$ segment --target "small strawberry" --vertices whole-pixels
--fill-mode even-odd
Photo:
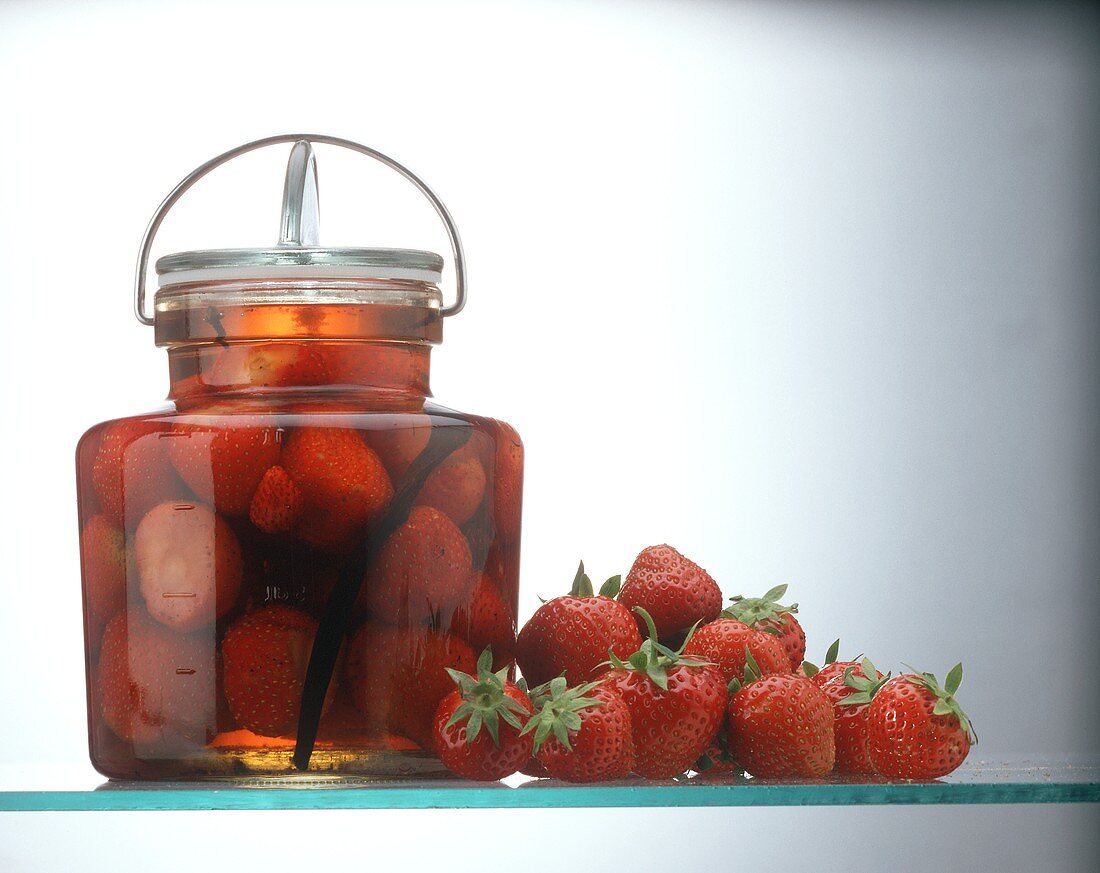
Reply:
[[[491,648],[493,655],[493,670],[499,670],[513,662],[516,635],[514,615],[497,587],[486,573],[479,573],[471,596],[456,608],[448,623],[447,630],[468,641],[475,652]]]
[[[733,603],[721,613],[725,617],[737,619],[754,628],[776,634],[788,655],[789,667],[792,671],[798,670],[805,656],[806,641],[805,633],[793,615],[798,609],[798,605],[783,606],[777,602],[786,594],[787,585],[783,584],[770,589],[762,598],[747,598],[740,595],[730,598]]]
[[[219,352],[207,376],[207,383],[221,389],[234,388],[308,386],[322,384],[329,380],[325,362],[318,350],[308,344],[281,341],[230,347]]]
[[[215,648],[209,636],[177,634],[152,619],[140,607],[118,612],[107,624],[95,676],[93,705],[111,730],[123,740],[154,748],[172,743],[181,736],[203,744],[216,733],[216,673]]]
[[[248,513],[253,494],[268,468],[278,463],[280,447],[274,419],[261,415],[236,415],[211,418],[212,408],[190,410],[186,420],[174,425],[169,443],[169,454],[175,469],[199,499],[214,506],[219,512],[229,515],[244,515]]]
[[[304,612],[283,605],[273,605],[244,614],[227,631],[222,643],[224,693],[234,720],[240,726],[261,735],[272,737],[293,733],[297,725],[304,680],[318,623]],[[331,702],[335,687],[334,683],[330,688],[327,702]]]
[[[400,629],[369,620],[353,636],[348,647],[344,675],[352,700],[364,718],[366,727],[374,730],[385,729],[409,738],[427,750],[432,749],[432,721],[439,702],[454,687],[445,670],[449,668],[468,673],[476,672],[477,657],[465,640],[424,627]]]
[[[432,424],[429,415],[405,414],[407,415],[379,417],[379,423],[372,422],[372,430],[366,432],[365,437],[368,443],[381,459],[393,481],[398,484],[404,477],[410,465],[426,446],[430,438]]]
[[[665,779],[687,771],[714,740],[722,724],[727,702],[727,690],[718,672],[707,662],[683,657],[682,651],[674,651],[660,644],[652,618],[643,608],[634,607],[648,627],[649,637],[625,662],[613,654],[610,663],[614,666],[607,673],[606,683],[621,695],[631,714],[635,755],[634,772],[647,779]]]
[[[493,515],[498,533],[508,542],[518,539],[520,528],[523,479],[524,447],[518,433],[506,423],[497,421],[495,425],[498,431],[493,474]]]
[[[239,592],[243,574],[243,562],[237,538],[227,523],[204,506],[196,503],[166,502],[157,505],[147,513],[138,526],[134,539],[134,555],[141,593],[151,616],[174,630],[185,632],[209,625],[232,609]]]
[[[98,646],[107,623],[126,603],[127,591],[127,556],[123,531],[104,515],[100,514],[89,518],[81,533],[81,552],[87,625],[90,646],[94,649]]]
[[[103,432],[92,466],[92,485],[106,515],[111,521],[132,531],[147,511],[161,501],[185,498],[187,490],[177,475],[169,459],[170,430],[168,425],[156,421],[120,420],[107,425]]]
[[[870,757],[876,771],[887,778],[922,780],[936,779],[953,771],[962,763],[976,739],[970,721],[954,697],[962,681],[962,665],[958,664],[948,674],[942,688],[933,673],[901,674],[882,685],[873,696],[867,717]]]
[[[542,604],[518,634],[515,651],[518,665],[529,685],[541,685],[561,675],[571,684],[580,684],[601,674],[609,652],[624,659],[641,646],[642,641],[633,617],[626,607],[614,599],[619,589],[620,576],[613,577],[604,584],[598,595],[594,595],[591,581],[585,573],[582,561],[577,572],[570,594],[552,599]]]
[[[638,555],[625,579],[619,599],[627,608],[642,607],[651,615],[661,639],[667,639],[685,631],[697,623],[706,623],[716,618],[721,608],[722,595],[717,583],[705,570],[668,545],[649,546]],[[639,618],[639,630],[645,630]]]
[[[586,783],[626,778],[632,770],[635,758],[630,710],[618,692],[598,681],[568,689],[564,677],[557,677],[549,683],[532,690],[531,697],[534,714],[523,729],[523,734],[533,732],[535,758],[550,777],[572,782]]]
[[[446,671],[459,687],[440,701],[434,716],[433,729],[434,748],[442,763],[453,772],[475,781],[495,781],[514,773],[529,760],[532,754],[532,739],[522,733],[521,716],[529,716],[531,712],[529,700],[524,692],[506,678],[506,671],[492,672],[492,654],[487,648],[478,659],[476,677],[451,668]]]
[[[835,769],[840,772],[870,774],[876,772],[870,757],[868,721],[870,702],[879,689],[889,678],[889,674],[881,675],[869,659],[864,658],[858,665],[848,666],[841,676],[826,680],[818,685],[833,703],[836,753]],[[815,683],[818,675],[810,678]]]
[[[457,450],[430,473],[416,499],[417,505],[431,506],[448,516],[457,525],[462,525],[471,519],[480,505],[485,491],[486,477],[485,471],[472,446],[468,443]]]
[[[296,534],[308,543],[325,548],[340,548],[369,522],[378,517],[389,504],[394,492],[389,476],[375,452],[365,444],[357,430],[334,427],[301,427],[293,430],[283,447],[281,465],[302,493],[304,505],[295,530]]]
[[[478,581],[471,571],[471,559],[467,540],[451,520],[434,508],[419,506],[412,509],[405,523],[387,539],[374,566],[368,572],[363,591],[364,601],[374,617],[395,624],[416,624],[429,618],[435,613],[449,611],[466,599]]]
[[[735,679],[732,683],[727,715],[729,746],[731,754],[746,771],[756,777],[768,779],[798,777],[819,778],[831,771],[835,760],[834,720],[832,703],[826,695],[806,677],[791,672],[761,676],[750,655],[743,686]]]
[[[268,534],[288,532],[293,529],[304,508],[304,495],[283,467],[277,465],[269,468],[261,480],[251,501],[249,512],[249,518],[256,527]]]
[[[746,654],[750,652],[764,675],[788,671],[788,658],[776,636],[753,629],[736,619],[720,618],[697,629],[684,648],[684,653],[688,656],[713,663],[726,683],[743,675],[747,661]]]

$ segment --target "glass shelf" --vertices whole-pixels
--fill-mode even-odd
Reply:
[[[286,778],[260,778],[238,782],[158,783],[103,782],[91,769],[71,773],[31,770],[0,772],[0,811],[82,811],[287,809],[552,808],[866,805],[885,804],[1100,803],[1100,761],[1026,759],[971,761],[942,781],[919,783],[849,782],[835,777],[823,782],[766,782],[738,777],[697,777],[683,781],[649,782],[640,780],[598,785],[571,785],[516,776],[502,783],[370,781],[311,775]]]

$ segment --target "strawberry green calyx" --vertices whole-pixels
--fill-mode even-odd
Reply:
[[[739,680],[735,677],[731,679],[727,686],[728,691],[731,695],[735,694],[744,687],[760,679],[762,675],[762,673],[758,664],[747,645],[746,644],[745,649],[746,662],[743,675],[743,680]]]
[[[590,578],[586,573],[582,559],[580,563],[570,591],[570,596],[581,598],[589,598],[595,595],[593,584]],[[608,579],[601,587],[599,591],[599,595],[614,599],[617,595],[621,585],[621,576],[617,575]]]
[[[850,705],[869,704],[877,692],[890,678],[889,672],[884,675],[879,673],[869,658],[863,658],[859,666],[863,676],[856,676],[854,667],[847,668],[844,673],[843,684],[853,690],[847,697],[839,701],[839,705]]]
[[[954,715],[965,732],[972,745],[977,743],[977,737],[969,719],[953,695],[961,685],[963,670],[960,662],[949,671],[942,688],[934,674],[925,672],[918,674],[907,675],[903,677],[910,682],[928,690],[937,698],[932,715]]]
[[[487,647],[478,658],[476,677],[450,668],[444,668],[458,686],[463,700],[446,724],[447,728],[466,720],[466,744],[473,743],[483,726],[499,749],[499,724],[501,720],[519,730],[523,727],[518,717],[527,713],[521,703],[505,693],[508,668],[503,668],[496,673],[492,672],[492,651]]]
[[[823,667],[836,662],[838,657],[840,642],[839,637],[828,647],[823,665]],[[821,668],[808,661],[803,661],[801,668],[803,673],[807,678],[811,678],[819,672]]]
[[[632,610],[642,617],[646,624],[649,636],[642,644],[640,649],[634,653],[624,662],[609,649],[609,663],[616,668],[644,673],[663,691],[668,691],[667,669],[675,665],[694,667],[713,666],[711,662],[683,656],[683,651],[694,634],[697,625],[693,625],[679,649],[673,650],[659,643],[656,628],[652,617],[643,607],[635,606]]]
[[[521,736],[534,731],[533,743],[534,753],[538,752],[544,742],[553,735],[567,751],[573,751],[569,732],[580,730],[581,723],[580,711],[593,706],[605,706],[604,700],[585,696],[598,686],[600,682],[592,682],[571,688],[567,687],[566,680],[563,675],[532,690],[530,695],[535,713],[521,731]]]
[[[799,604],[795,603],[788,606],[780,604],[779,600],[785,595],[788,585],[782,584],[771,589],[759,598],[749,598],[739,595],[729,598],[733,603],[722,612],[722,617],[736,619],[754,628],[761,622],[771,620],[781,625],[786,623],[783,613],[797,613]],[[761,629],[769,632],[773,630],[766,627]]]

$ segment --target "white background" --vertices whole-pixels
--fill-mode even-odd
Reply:
[[[528,446],[521,618],[568,585],[579,556],[597,577],[625,571],[640,547],[667,540],[708,568],[731,595],[789,582],[817,657],[834,637],[896,670],[902,661],[941,673],[961,658],[967,674],[960,696],[982,736],[974,756],[1096,754],[1099,704],[1090,646],[1098,604],[1097,323],[1097,16],[1069,5],[769,3],[0,3],[0,410],[0,548],[0,768],[87,766],[72,452],[82,430],[98,421],[159,406],[167,388],[166,359],[130,315],[132,271],[143,226],[162,196],[192,167],[241,141],[302,129],[356,138],[393,155],[433,185],[458,219],[470,261],[471,301],[434,355],[433,390],[443,404],[512,421]],[[557,851],[530,852],[548,838],[574,839],[593,865],[758,869],[776,850],[747,831],[782,833],[783,850],[817,869],[1087,869],[1099,850],[1095,807],[1015,809],[0,815],[0,870],[169,870],[391,862],[477,867],[484,838],[528,869],[549,869]],[[415,191],[360,158],[321,150],[322,242],[447,249],[444,235]],[[157,250],[275,243],[284,150],[270,150],[213,175],[172,214]]]

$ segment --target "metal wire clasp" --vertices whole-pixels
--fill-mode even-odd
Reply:
[[[148,224],[141,243],[135,285],[135,314],[143,325],[154,325],[154,318],[145,312],[146,283],[150,254],[155,236],[168,212],[194,184],[214,169],[234,158],[263,147],[291,142],[298,144],[292,158],[284,192],[284,215],[280,241],[281,245],[309,244],[316,239],[317,189],[315,164],[309,144],[317,143],[342,147],[373,158],[398,173],[414,185],[430,202],[444,225],[450,240],[455,270],[455,301],[440,311],[444,318],[459,313],[465,307],[467,282],[465,259],[460,237],[452,217],[438,196],[417,176],[401,164],[381,152],[350,140],[326,135],[306,133],[269,136],[238,146],[204,163],[181,180],[159,206]],[[286,208],[289,201],[297,206],[297,212]]]

